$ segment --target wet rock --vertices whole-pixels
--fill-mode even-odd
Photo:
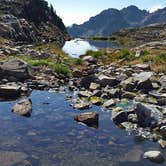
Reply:
[[[27,116],[27,117],[31,116],[32,110],[32,103],[30,99],[24,99],[22,100],[21,100],[17,103],[16,104],[13,108],[12,111],[13,112],[19,115],[23,116]]]
[[[103,104],[104,100],[102,98],[95,96],[94,96],[90,98],[90,102],[95,105],[99,105],[98,106]]]
[[[165,126],[161,126],[159,132],[160,130],[160,134],[162,135],[162,137],[166,139],[166,124]]]
[[[109,77],[105,75],[101,74],[103,75],[99,75],[98,78],[99,82],[102,87],[106,87],[107,85],[112,86],[114,86],[118,84],[120,82],[114,77]]]
[[[158,142],[163,149],[166,149],[166,140],[164,140],[160,139]]]
[[[98,128],[99,114],[94,112],[87,112],[89,113],[85,113],[75,116],[74,119],[75,121],[83,123],[90,127],[93,127]]]
[[[164,161],[164,158],[160,151],[147,151],[149,152],[145,152],[143,156],[143,157],[148,159],[153,162],[158,163],[160,163]]]
[[[116,101],[112,99],[108,100],[103,104],[103,107],[108,108],[116,105]]]
[[[129,114],[133,114],[135,112],[132,110],[130,111],[126,111],[114,112],[113,110],[112,115],[112,120],[113,120],[115,124],[119,124],[125,122],[129,121],[128,120],[128,118]]]
[[[86,102],[83,102],[82,100],[82,102],[74,104],[73,107],[76,109],[80,110],[89,109],[90,108],[90,104]]]
[[[142,127],[149,127],[153,128],[155,127],[162,121],[163,117],[162,113],[153,105],[149,105],[141,103],[137,103],[136,105],[136,109],[135,109],[138,119],[138,124]]]
[[[32,78],[32,67],[22,60],[18,59],[13,59],[5,62],[1,65],[0,66],[0,76],[3,77],[10,77],[10,76],[14,77],[19,80],[22,80]]]

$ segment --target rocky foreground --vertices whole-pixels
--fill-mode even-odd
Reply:
[[[166,148],[166,118],[165,120],[166,112],[166,75],[163,73],[156,73],[151,71],[150,64],[141,64],[121,66],[115,63],[112,63],[106,66],[94,64],[95,58],[88,56],[84,56],[85,63],[88,64],[87,70],[81,71],[75,67],[71,75],[67,76],[60,74],[58,74],[50,69],[45,69],[38,67],[34,67],[22,60],[18,59],[10,59],[1,63],[0,68],[0,74],[1,78],[0,85],[0,98],[2,101],[11,100],[15,100],[29,95],[33,89],[55,91],[64,91],[66,88],[73,92],[74,97],[69,95],[66,99],[71,100],[71,104],[75,110],[80,110],[89,109],[93,105],[99,105],[108,110],[112,110],[112,119],[117,126],[126,129],[130,128],[135,131],[140,139],[151,139],[155,141],[158,141],[162,148]],[[100,115],[97,113],[92,113],[88,112],[85,114],[80,114],[74,118],[76,121],[81,122],[91,127],[97,128]],[[30,100],[25,98],[26,99],[21,100],[14,106],[13,111],[17,114],[24,116],[30,116],[32,109],[32,105]],[[127,110],[116,106],[120,102],[130,102],[131,100],[133,104],[133,109]]]

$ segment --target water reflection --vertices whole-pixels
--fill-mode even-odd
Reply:
[[[24,165],[22,158],[34,166],[77,166],[81,165],[94,166],[127,165],[125,166],[134,165],[140,165],[145,166],[149,165],[153,166],[154,164],[147,160],[140,159],[140,155],[145,151],[150,150],[161,150],[157,143],[154,143],[150,141],[145,141],[142,143],[135,142],[133,134],[129,135],[123,130],[117,128],[110,119],[111,119],[111,112],[107,111],[101,111],[101,107],[94,106],[88,111],[93,112],[98,112],[100,116],[99,121],[101,127],[97,130],[85,126],[79,125],[75,120],[74,122],[73,117],[82,113],[87,112],[87,110],[81,112],[72,109],[69,102],[65,100],[65,94],[43,92],[39,91],[34,91],[30,97],[33,103],[33,110],[31,118],[25,118],[11,113],[11,109],[16,102],[0,102],[0,119],[1,123],[0,128],[0,141],[1,145],[0,156],[0,164],[5,152],[5,156],[8,160],[9,154],[15,155],[11,157],[15,166]],[[10,163],[4,165],[12,165],[10,160]],[[51,104],[43,104],[47,102]],[[163,150],[164,156],[166,152]],[[130,156],[134,153],[133,157]],[[15,154],[12,152],[18,152]],[[162,166],[165,166],[163,162]]]
[[[89,40],[77,39],[73,39],[75,40],[67,41],[65,44],[63,48],[63,51],[69,54],[70,56],[75,57],[79,57],[80,55],[84,55],[88,50],[92,50],[96,51],[100,48],[108,48],[112,47],[115,48],[119,46],[117,44],[110,41],[99,41]]]

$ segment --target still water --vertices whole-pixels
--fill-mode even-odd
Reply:
[[[32,116],[28,118],[19,116],[11,112],[11,109],[15,102],[0,102],[0,146],[1,144],[0,153],[0,166],[23,166],[27,164],[34,166],[123,166],[153,166],[158,165],[142,158],[143,153],[148,150],[161,150],[158,144],[151,141],[145,141],[139,142],[132,133],[128,133],[121,129],[117,128],[111,120],[111,111],[105,110],[104,112],[101,107],[93,106],[89,111],[94,111],[99,113],[99,128],[95,129],[79,124],[73,120],[73,116],[87,111],[88,110],[82,111],[75,110],[70,106],[70,102],[66,100],[66,93],[50,93],[46,91],[33,91],[30,97],[33,105],[33,111]],[[120,105],[126,108],[131,107],[131,105],[122,104]],[[166,154],[163,150],[164,155]],[[164,162],[161,166],[165,164]]]
[[[92,40],[75,39],[73,40],[69,41],[68,40],[65,44],[63,48],[63,51],[70,55],[70,56],[78,58],[80,55],[84,55],[88,50],[92,50],[96,51],[101,48],[116,48],[119,46],[115,43],[110,41],[106,41]]]

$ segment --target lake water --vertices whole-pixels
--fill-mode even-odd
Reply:
[[[99,106],[94,106],[89,110],[81,111],[75,110],[70,106],[70,102],[66,100],[66,95],[69,92],[63,93],[50,93],[46,91],[33,91],[30,97],[32,101],[33,107],[32,116],[28,118],[19,116],[11,112],[12,107],[17,102],[0,102],[0,141],[1,145],[0,154],[0,166],[24,166],[27,162],[33,166],[141,166],[153,166],[158,165],[142,158],[143,153],[148,150],[160,150],[166,155],[165,151],[160,149],[159,145],[150,141],[143,141],[139,142],[132,133],[129,134],[124,130],[117,128],[111,120],[111,111],[106,110],[104,111]],[[99,114],[99,128],[95,129],[82,125],[74,121],[74,116],[87,111],[98,112]],[[127,109],[132,105],[120,104]],[[11,153],[17,153],[17,156],[11,158]],[[164,166],[165,163],[160,165]],[[25,160],[23,162],[19,160]]]
[[[80,55],[84,55],[88,50],[92,50],[96,51],[101,48],[116,48],[119,46],[115,43],[110,41],[106,41],[92,40],[75,39],[73,40],[69,41],[68,40],[65,44],[63,48],[63,51],[70,55],[70,56],[78,58]]]

